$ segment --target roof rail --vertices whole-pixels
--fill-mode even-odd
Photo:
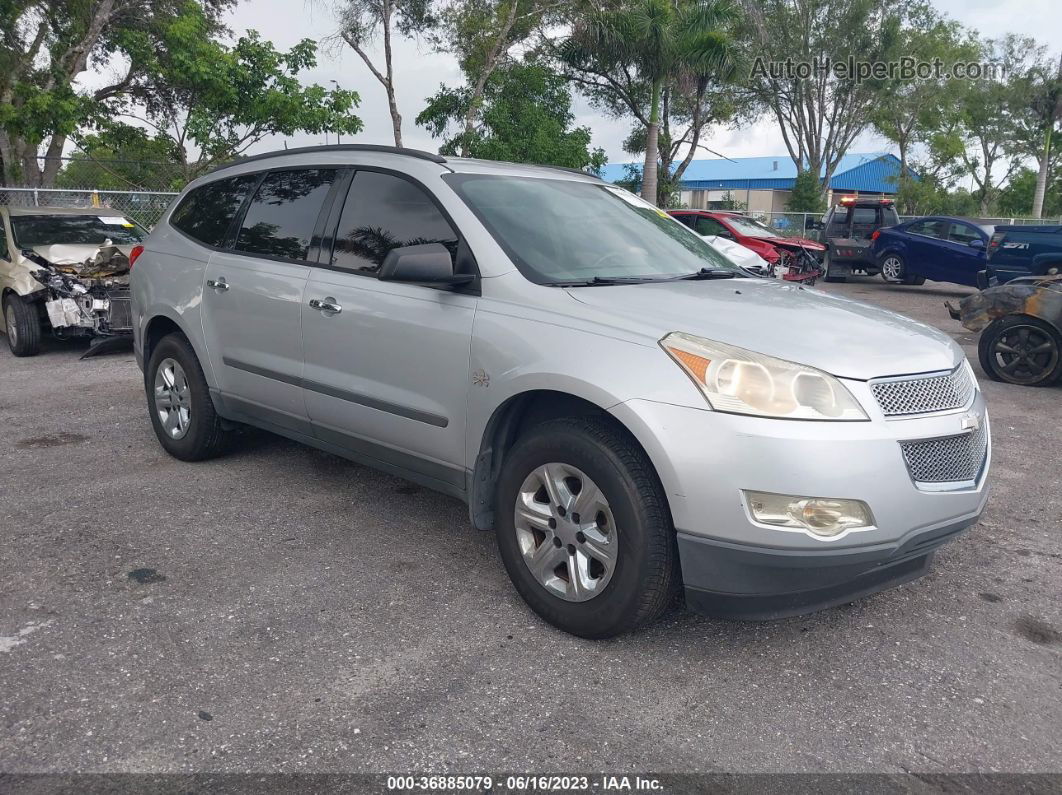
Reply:
[[[230,167],[247,163],[288,155],[342,151],[363,151],[396,154],[426,160],[440,164],[446,163],[446,159],[439,155],[416,149],[373,144],[363,144],[353,143],[310,146],[278,150],[239,158],[214,168],[204,174],[211,174]]]
[[[578,168],[561,166],[556,165],[542,164],[542,167],[569,172],[601,180],[599,175]],[[534,166],[538,164],[530,164]]]

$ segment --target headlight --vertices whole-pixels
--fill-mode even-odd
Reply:
[[[660,345],[692,379],[700,389],[713,409],[726,412],[787,419],[853,421],[868,420],[867,416],[855,399],[836,378],[820,370],[679,332],[673,332],[660,341]]]

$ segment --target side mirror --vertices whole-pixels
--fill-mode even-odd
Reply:
[[[390,281],[420,284],[430,286],[456,286],[466,284],[474,280],[476,276],[469,274],[455,274],[453,259],[449,250],[441,243],[430,243],[395,248],[388,253],[381,267],[378,277],[380,281]]]
[[[975,238],[970,240],[968,244],[971,248],[984,249],[985,247],[984,241],[979,238]]]

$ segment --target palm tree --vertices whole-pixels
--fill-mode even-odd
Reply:
[[[562,58],[572,64],[596,63],[604,71],[633,72],[646,87],[649,106],[646,128],[646,145],[641,195],[646,200],[656,204],[661,95],[666,84],[684,75],[704,75],[723,68],[730,59],[733,44],[724,29],[734,17],[734,9],[724,0],[635,0],[617,6],[589,9],[576,25],[572,35],[561,48]]]

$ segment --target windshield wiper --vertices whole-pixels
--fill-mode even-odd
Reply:
[[[677,280],[696,280],[725,279],[734,278],[738,275],[735,271],[723,269],[701,268],[699,271],[677,277]]]
[[[627,284],[636,284],[645,283],[658,280],[652,277],[606,277],[596,276],[587,280],[581,280],[550,282],[548,286],[563,287],[600,286]]]

